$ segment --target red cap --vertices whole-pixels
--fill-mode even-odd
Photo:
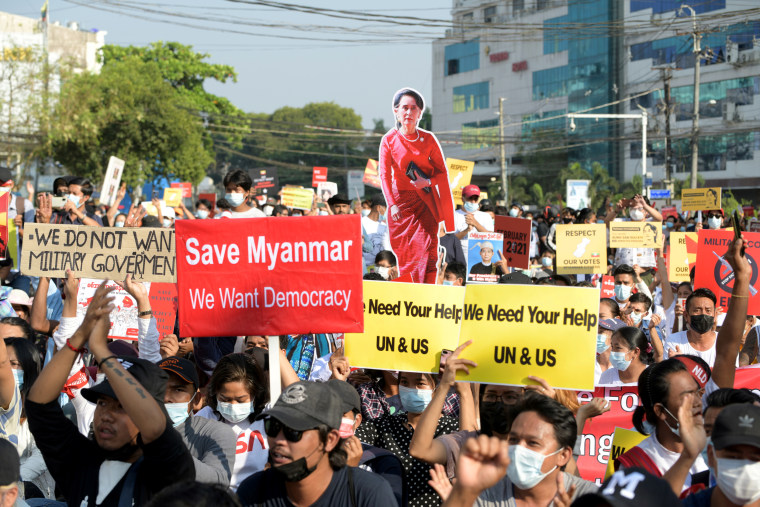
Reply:
[[[478,186],[476,185],[471,184],[466,186],[462,189],[462,196],[466,198],[468,198],[474,196],[480,196],[480,190]]]

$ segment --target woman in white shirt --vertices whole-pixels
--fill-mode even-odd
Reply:
[[[599,381],[599,385],[636,385],[640,374],[645,370],[647,366],[653,363],[653,350],[645,335],[639,328],[626,326],[619,329],[611,336],[611,350],[609,360],[612,367],[602,372]]]

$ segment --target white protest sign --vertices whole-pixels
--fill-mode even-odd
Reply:
[[[125,161],[116,157],[111,156],[108,164],[105,178],[101,189],[100,202],[108,206],[112,206],[116,197],[121,180],[125,163]]]
[[[138,309],[136,301],[123,289],[114,282],[109,282],[108,287],[115,287],[114,291],[110,293],[114,298],[113,303],[115,307],[110,315],[111,327],[108,338],[115,339],[138,340]],[[103,280],[82,278],[79,283],[79,289],[77,293],[77,317],[83,318],[97,288],[102,284]],[[148,294],[150,290],[150,282],[146,282],[145,286]]]

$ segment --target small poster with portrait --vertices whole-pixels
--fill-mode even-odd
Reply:
[[[662,222],[646,221],[616,221],[610,223],[609,227],[610,235],[609,247],[614,248],[653,248],[657,249],[662,248],[663,243]]]
[[[501,247],[503,244],[503,233],[481,232],[470,232],[468,235],[468,247],[467,284],[474,283],[498,283],[502,271],[497,262],[501,259]]]

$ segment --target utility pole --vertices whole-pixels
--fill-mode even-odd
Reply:
[[[671,104],[671,88],[670,84],[672,75],[670,66],[662,69],[663,73],[664,86],[665,116],[665,181],[664,181],[666,188],[673,192],[672,181],[672,170],[673,166],[671,134],[670,126]],[[672,194],[666,201],[667,205],[671,206]]]
[[[692,147],[691,188],[697,188],[698,157],[699,153],[698,143],[699,135],[699,116],[700,94],[700,70],[701,48],[700,46],[701,34],[698,29],[695,11],[690,6],[683,4],[678,11],[681,13],[687,8],[691,13],[693,27],[692,31],[693,45],[693,51],[695,55],[693,105],[692,140],[691,138]]]
[[[509,206],[508,194],[507,169],[505,153],[504,121],[504,115],[503,104],[506,99],[500,96],[499,101],[499,132],[500,154],[500,160],[501,178],[504,200],[504,206]]]

